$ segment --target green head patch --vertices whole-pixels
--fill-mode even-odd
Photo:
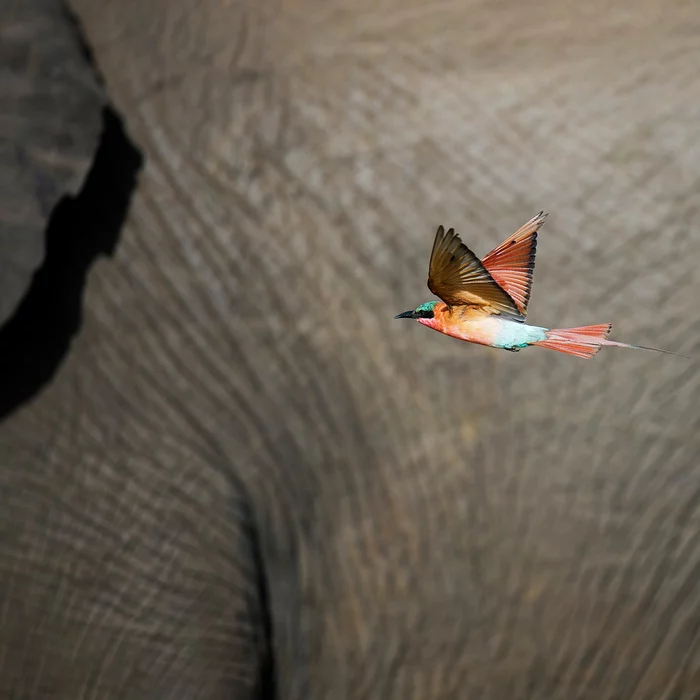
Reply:
[[[415,318],[434,318],[434,310],[435,306],[440,302],[437,301],[430,301],[422,304],[418,306],[415,310]]]
[[[429,312],[433,312],[435,306],[440,302],[436,301],[430,301],[424,303],[420,305],[415,309],[416,313]]]
[[[437,304],[441,302],[438,301],[429,301],[431,302],[426,302],[418,306],[415,310],[407,311],[396,316],[395,318],[426,319],[430,319],[434,318],[434,309]]]

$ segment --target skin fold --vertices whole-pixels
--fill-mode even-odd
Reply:
[[[409,299],[422,299],[431,230],[449,218],[481,256],[538,208],[549,210],[530,308],[532,323],[583,324],[612,318],[623,339],[665,338],[663,346],[698,355],[697,124],[698,7],[679,0],[650,0],[630,13],[608,3],[537,3],[313,2],[71,0],[111,102],[144,160],[113,252],[86,270],[79,329],[50,383],[0,424],[0,696],[24,698],[236,698],[434,700],[461,698],[651,700],[700,697],[697,613],[700,600],[698,373],[694,365],[647,353],[603,352],[589,364],[552,352],[498,353],[391,320]]]

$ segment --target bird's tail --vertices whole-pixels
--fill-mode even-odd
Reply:
[[[607,340],[613,324],[600,324],[564,329],[554,329],[547,331],[546,339],[533,343],[533,345],[550,349],[585,359],[590,359],[604,346],[608,346],[650,350],[674,355],[678,354],[665,350],[637,345],[628,344]]]

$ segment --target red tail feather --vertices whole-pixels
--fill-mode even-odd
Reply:
[[[610,343],[607,339],[613,324],[599,324],[566,329],[555,329],[548,331],[546,340],[533,343],[533,345],[557,351],[574,356],[589,359],[597,353],[603,345]]]

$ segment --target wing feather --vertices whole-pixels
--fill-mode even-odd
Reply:
[[[452,227],[446,232],[443,226],[439,226],[435,238],[431,255],[429,269],[428,286],[432,293],[441,298],[448,306],[469,305],[478,306],[491,313],[505,315],[519,320],[523,318],[516,303],[496,281],[473,252],[463,243]]]
[[[524,317],[527,312],[527,307],[530,298],[534,272],[537,240],[537,233],[547,217],[546,213],[540,212],[482,259],[482,263],[496,281],[509,295],[515,302]]]

